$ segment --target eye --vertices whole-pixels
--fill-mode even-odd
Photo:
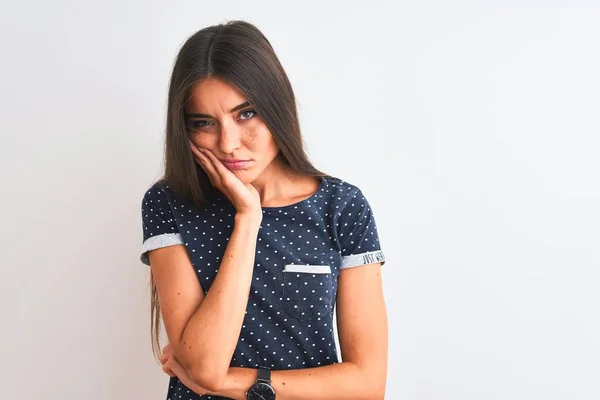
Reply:
[[[256,111],[255,111],[251,109],[249,109],[242,111],[240,114],[240,116],[244,116],[244,115],[248,116],[245,118],[243,117],[240,119],[245,120],[250,119],[257,115]],[[249,117],[247,113],[251,113],[251,115]]]
[[[188,127],[192,129],[199,129],[209,125],[210,123],[209,121],[203,120],[195,120],[187,123]]]

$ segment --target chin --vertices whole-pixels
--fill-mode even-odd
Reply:
[[[236,177],[237,176],[244,184],[248,184],[253,182],[257,177],[258,176],[254,173],[249,173],[249,171],[245,170],[234,170],[236,171],[232,171]]]

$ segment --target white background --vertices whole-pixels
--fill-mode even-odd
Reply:
[[[417,2],[279,1],[54,1],[5,2],[0,11],[0,78],[2,205],[0,301],[2,305],[0,385],[3,399],[165,399],[167,377],[152,359],[149,337],[148,268],[140,263],[142,194],[160,174],[167,84],[174,56],[187,37],[204,26],[241,18],[256,24],[271,41],[295,89],[308,151],[317,167],[361,187],[374,208],[387,261],[384,274],[390,329],[388,399],[424,400],[539,399],[600,399],[600,252],[599,118],[600,102],[600,4],[590,1],[421,1]]]

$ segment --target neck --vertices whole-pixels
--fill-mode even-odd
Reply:
[[[260,176],[255,179],[251,184],[255,187],[259,194],[261,199],[261,205],[266,207],[283,205],[287,204],[293,199],[302,194],[305,190],[302,184],[304,177],[292,170],[278,156],[273,160]]]

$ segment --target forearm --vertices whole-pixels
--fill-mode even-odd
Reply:
[[[221,262],[217,275],[201,304],[188,321],[175,352],[190,376],[206,384],[204,377],[220,383],[225,377],[238,340],[247,304],[251,282],[256,248],[256,243],[260,222],[257,218],[236,215],[234,228]]]
[[[376,375],[350,362],[343,362],[324,366],[311,368],[288,370],[276,370],[271,372],[271,380],[278,400],[309,400],[350,399],[354,400],[361,399],[384,399],[386,377],[385,373]],[[257,370],[253,368],[243,368],[231,367],[222,389],[220,395],[242,400],[246,398],[245,393],[256,382]]]

